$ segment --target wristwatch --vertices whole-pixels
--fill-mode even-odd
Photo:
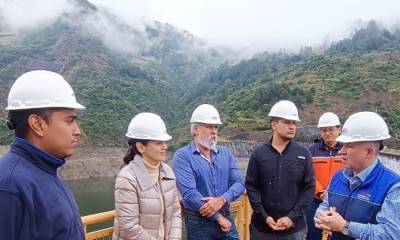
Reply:
[[[342,234],[348,236],[349,234],[349,222],[346,222],[344,226],[342,231],[341,232]]]

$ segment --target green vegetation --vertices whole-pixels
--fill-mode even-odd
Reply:
[[[232,66],[223,65],[208,77],[206,82],[200,82],[188,104],[191,108],[199,102],[207,102],[215,104],[221,109],[226,124],[252,130],[263,130],[267,128],[266,116],[271,106],[280,99],[288,99],[293,101],[301,108],[302,125],[315,124],[320,114],[325,111],[336,111],[343,120],[350,114],[356,111],[376,111],[386,117],[393,135],[398,138],[400,129],[399,121],[400,115],[399,108],[400,92],[400,48],[399,33],[397,29],[393,34],[384,29],[379,29],[373,21],[365,28],[355,32],[352,38],[344,40],[332,45],[325,54],[310,54],[307,47],[307,54],[302,53],[295,55],[281,53],[275,54],[266,53]],[[371,41],[375,38],[374,45],[362,45]],[[390,41],[382,40],[385,35]]]
[[[231,66],[217,50],[205,47],[189,33],[180,31],[169,25],[158,23],[145,31],[152,43],[150,49],[135,55],[122,55],[110,50],[97,38],[78,26],[72,26],[60,20],[53,25],[19,37],[10,44],[0,48],[0,93],[3,109],[1,117],[5,117],[4,105],[10,85],[23,72],[36,69],[46,69],[62,73],[74,87],[78,100],[88,108],[78,114],[86,144],[105,145],[118,145],[124,142],[124,133],[131,118],[140,111],[150,111],[160,114],[166,121],[168,127],[176,137],[174,147],[184,144],[189,140],[187,124],[191,112],[199,103],[208,103],[215,104],[222,114],[224,124],[232,129],[239,129],[259,131],[268,129],[266,117],[271,105],[282,99],[292,100],[301,108],[302,125],[314,124],[321,113],[328,110],[337,112],[343,120],[352,112],[364,110],[377,111],[387,119],[394,137],[400,138],[400,30],[392,32],[379,28],[373,21],[366,27],[355,32],[351,38],[335,43],[324,54],[313,54],[310,47],[303,48],[299,54],[288,54],[283,51],[276,53],[263,53]],[[8,144],[13,137],[5,126],[0,126],[0,144]]]
[[[136,55],[121,55],[107,48],[100,39],[89,34],[85,29],[75,25],[71,25],[61,19],[53,25],[19,36],[13,44],[0,48],[0,93],[3,109],[1,117],[6,118],[5,108],[7,95],[11,85],[19,75],[29,70],[44,69],[60,72],[71,84],[75,91],[78,101],[88,108],[83,111],[79,112],[79,121],[82,127],[84,135],[84,143],[99,145],[110,145],[120,144],[125,141],[124,135],[129,122],[134,115],[143,111],[148,111],[160,114],[166,121],[169,128],[173,128],[182,117],[183,104],[180,100],[188,86],[204,77],[207,72],[222,61],[222,56],[208,48],[200,50],[192,38],[185,35],[172,26],[165,26],[159,23],[146,30],[153,35],[148,37],[155,42],[150,50]],[[12,139],[11,134],[5,126],[0,128],[0,144],[8,144]]]
[[[330,52],[366,52],[380,50],[386,50],[390,48],[399,49],[400,37],[400,29],[391,32],[378,26],[376,22],[372,20],[368,24],[365,28],[360,29],[354,32],[354,33],[350,38],[342,40],[330,47]]]
[[[392,137],[395,137],[396,139],[400,139],[400,107],[398,106],[394,108],[389,108],[381,114],[387,119],[388,124],[391,131]]]

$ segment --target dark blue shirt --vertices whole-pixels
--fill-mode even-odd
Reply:
[[[177,150],[173,156],[172,165],[177,181],[177,186],[182,195],[185,209],[197,212],[204,203],[201,199],[204,197],[217,197],[222,195],[227,201],[227,203],[222,210],[229,208],[229,203],[239,198],[244,193],[244,182],[241,176],[240,170],[236,167],[236,161],[232,153],[225,147],[218,147],[218,150],[212,150],[212,159],[210,163],[197,149],[194,143],[188,145]],[[212,216],[212,220],[217,220],[219,214],[217,213]]]
[[[0,159],[0,239],[14,240],[18,239],[23,240],[81,240],[85,239],[84,233],[78,208],[69,189],[57,176],[57,168],[64,164],[65,160],[58,159],[40,150],[24,139],[16,138],[7,154]]]
[[[312,157],[324,157],[337,156],[339,153],[342,147],[342,144],[338,142],[336,144],[333,148],[329,148],[324,142],[322,138],[321,140],[313,144],[308,147],[311,153]]]

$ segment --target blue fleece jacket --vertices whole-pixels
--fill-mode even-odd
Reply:
[[[24,139],[16,138],[7,154],[0,159],[0,239],[15,240],[19,239],[24,240],[28,239],[37,240],[84,240],[84,233],[77,204],[75,202],[69,189],[57,176],[57,168],[64,164],[65,160],[58,159],[40,150]]]

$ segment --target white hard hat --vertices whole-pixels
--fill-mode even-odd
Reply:
[[[24,109],[47,108],[55,107],[77,109],[84,109],[85,107],[77,102],[73,91],[71,87],[60,74],[44,70],[37,70],[24,73],[15,81],[10,90],[8,97],[8,105],[6,110],[20,110]]]
[[[300,121],[298,114],[298,110],[296,106],[293,102],[286,100],[282,100],[273,105],[268,115],[268,116],[273,117],[296,121]]]
[[[168,134],[164,121],[156,114],[147,112],[143,112],[136,115],[131,121],[129,125],[127,130],[126,137],[136,139],[150,140],[163,141],[167,141],[173,138]]]
[[[355,142],[370,141],[378,141],[388,139],[390,138],[388,127],[382,117],[377,114],[373,112],[357,112],[359,113],[352,114],[346,121],[343,126],[342,133],[337,139],[337,141],[345,143]]]
[[[190,121],[190,123],[196,123],[213,124],[218,125],[222,124],[219,114],[217,110],[214,106],[207,104],[203,104],[199,106],[193,111]]]
[[[322,114],[320,118],[319,119],[317,128],[327,127],[340,126],[341,124],[338,116],[334,113],[330,112],[325,112],[327,113]]]

